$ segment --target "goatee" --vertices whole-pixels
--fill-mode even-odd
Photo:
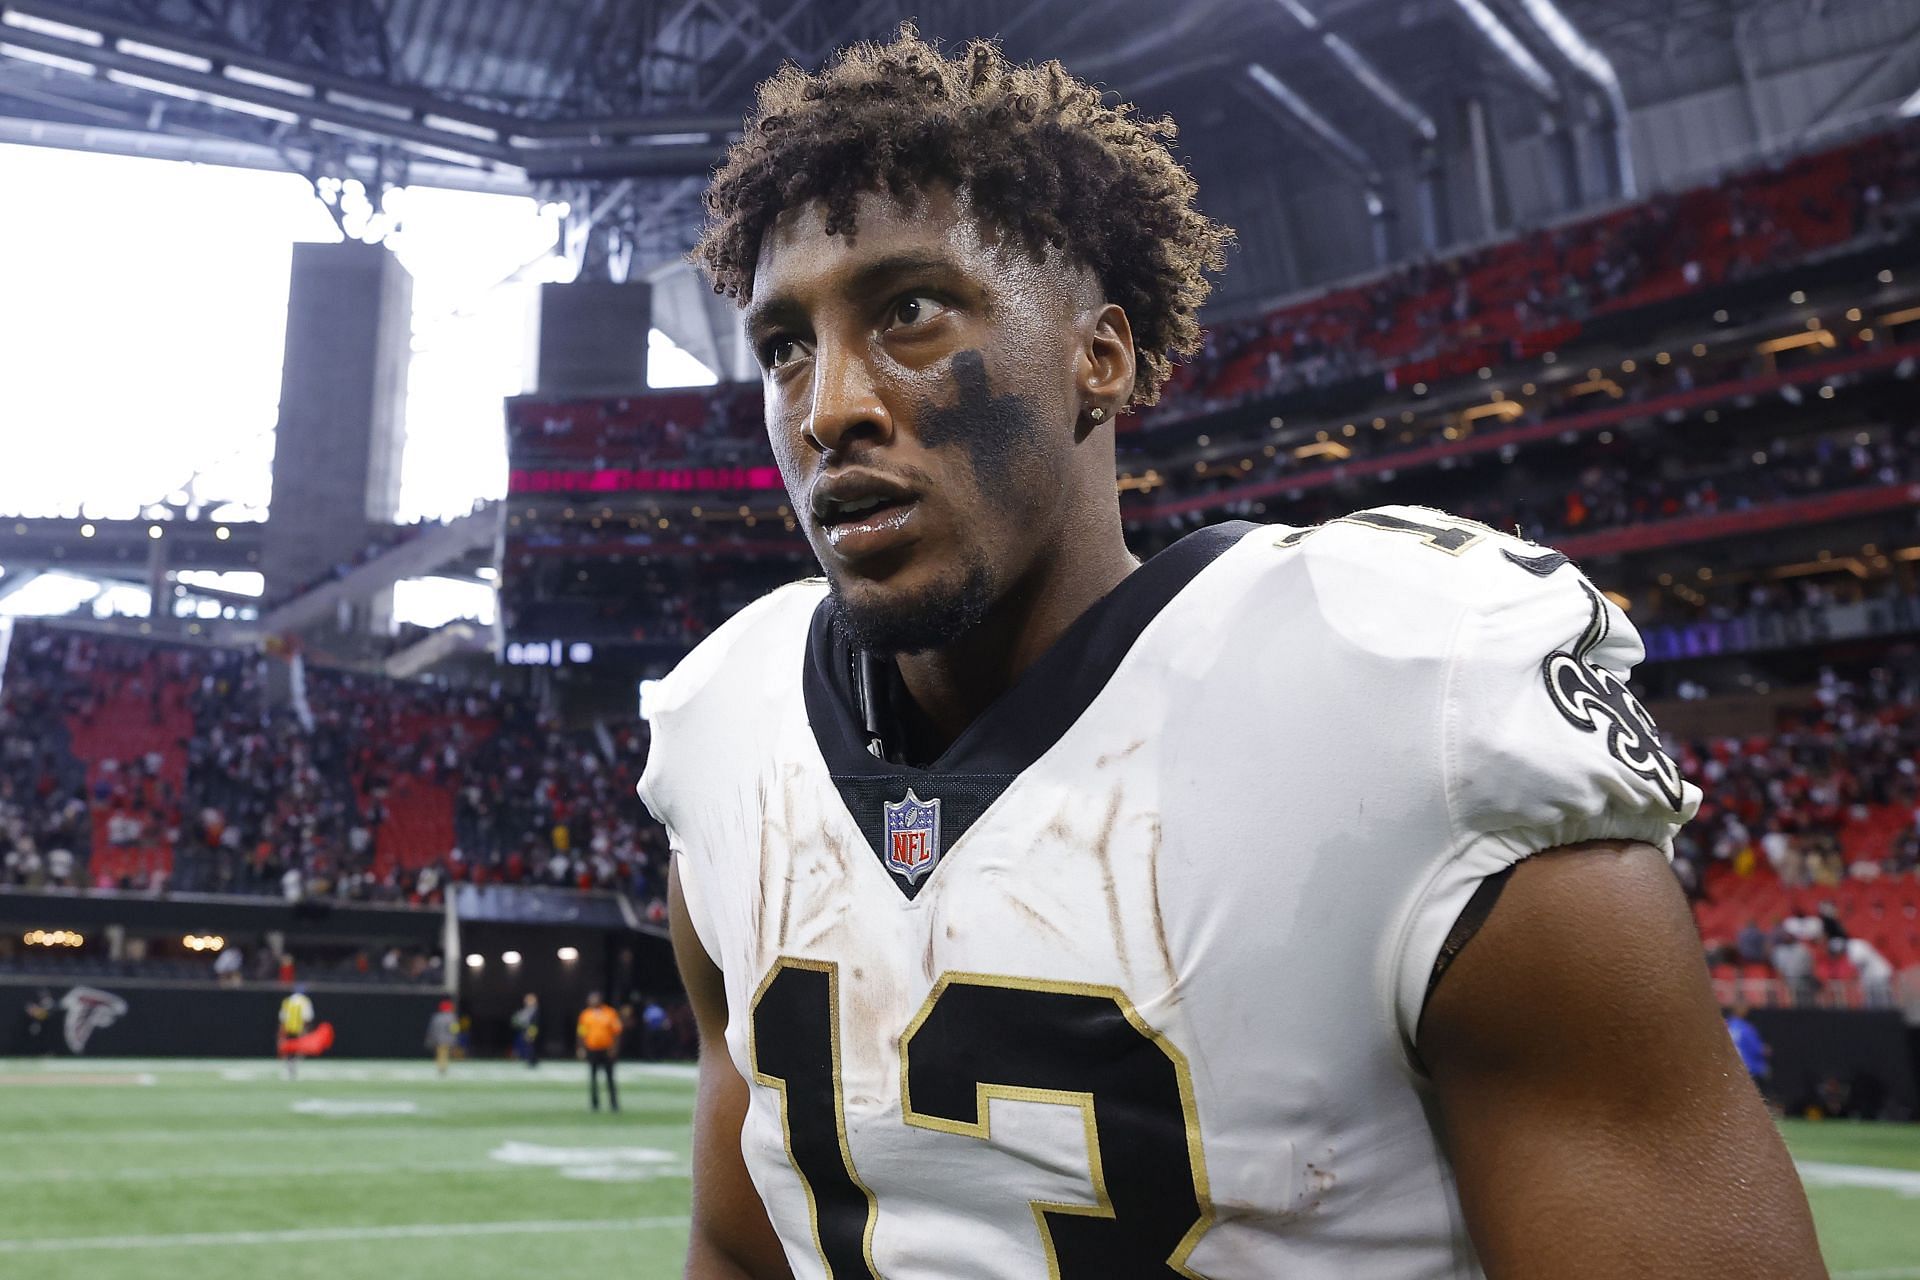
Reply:
[[[942,648],[962,638],[985,621],[993,602],[990,575],[984,559],[971,560],[955,580],[938,583],[913,597],[874,603],[855,603],[843,594],[837,581],[830,580],[830,622],[851,647],[880,657]]]

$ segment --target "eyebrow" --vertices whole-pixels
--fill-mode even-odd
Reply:
[[[904,276],[957,269],[957,265],[951,257],[943,253],[915,250],[905,250],[878,258],[856,267],[845,291],[856,296],[875,292],[889,282]],[[804,309],[797,298],[788,293],[776,293],[754,299],[743,320],[747,333],[752,334],[771,323],[803,315]]]

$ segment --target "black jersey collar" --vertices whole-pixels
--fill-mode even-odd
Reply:
[[[859,710],[854,653],[831,623],[830,601],[823,599],[812,617],[803,674],[805,706],[814,736],[841,798],[893,882],[911,900],[944,854],[1023,771],[1061,739],[1103,689],[1145,628],[1197,575],[1256,526],[1236,520],[1198,530],[1151,558],[1087,611],[936,760],[924,768],[879,759],[868,752]]]

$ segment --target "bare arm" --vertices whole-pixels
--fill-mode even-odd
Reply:
[[[696,1020],[700,1042],[699,1073],[693,1126],[693,1196],[691,1233],[685,1273],[687,1280],[791,1280],[791,1270],[744,1163],[739,1140],[748,1106],[748,1088],[726,1051],[724,1036],[728,1018],[723,976],[698,939],[688,916],[676,859],[669,867],[668,900],[671,933],[678,967]]]
[[[1708,985],[1700,946],[1681,894],[1658,850],[1633,842],[1605,841],[1542,853],[1518,865],[1484,926],[1451,966],[1430,999],[1419,1033],[1419,1050],[1437,1086],[1443,1128],[1472,1237],[1489,1276],[1590,1280],[1684,1276],[1697,1280],[1825,1278],[1807,1202],[1785,1148],[1730,1042]]]

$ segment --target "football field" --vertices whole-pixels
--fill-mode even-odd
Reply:
[[[583,1066],[552,1061],[535,1072],[501,1063],[460,1063],[446,1081],[417,1064],[308,1063],[290,1084],[272,1062],[64,1061],[0,1063],[0,1273],[54,1280],[511,1280],[552,1274],[652,1280],[675,1276],[686,1237],[688,1120],[693,1070],[681,1065],[624,1065],[621,1115],[587,1111]],[[1844,1280],[1920,1280],[1920,1126],[1792,1123],[1786,1135],[1805,1172],[1830,1266]]]

